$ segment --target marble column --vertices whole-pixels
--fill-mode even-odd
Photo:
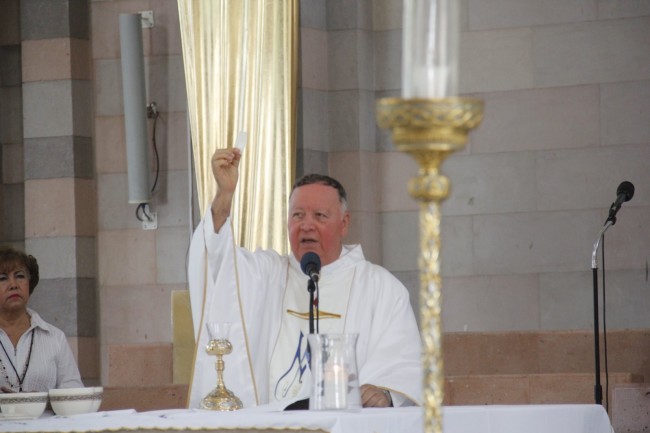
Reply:
[[[2,181],[0,183],[0,240],[4,243],[10,243],[20,248],[24,248],[24,203],[23,158],[22,105],[21,54],[20,23],[20,5],[19,0],[8,0],[2,3],[2,12],[0,16],[0,142],[2,151],[0,153]]]
[[[77,357],[84,382],[88,384],[98,380],[98,372],[96,278],[96,244],[97,220],[93,149],[93,107],[89,4],[86,0],[21,0],[20,5],[20,19],[22,62],[22,83],[24,186],[24,223],[25,249],[39,260],[41,280],[29,304],[46,319],[65,332]]]

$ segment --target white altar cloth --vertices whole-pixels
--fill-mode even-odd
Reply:
[[[155,431],[194,432],[198,431],[227,432],[267,431],[349,433],[417,433],[423,431],[423,418],[422,409],[417,407],[378,409],[363,409],[357,412],[313,411],[291,411],[287,412],[269,411],[259,407],[233,412],[215,412],[200,410],[176,409],[138,413],[133,410],[102,412],[60,418],[49,413],[35,420],[3,420],[0,415],[0,432],[146,432]],[[512,406],[451,406],[443,408],[443,433],[613,433],[611,423],[603,407],[599,405],[516,405]]]

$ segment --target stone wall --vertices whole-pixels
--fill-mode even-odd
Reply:
[[[447,161],[442,169],[452,180],[452,194],[442,207],[443,326],[447,332],[499,332],[549,330],[589,330],[592,325],[591,251],[620,181],[629,180],[637,186],[635,197],[620,210],[618,222],[606,235],[607,326],[616,330],[650,328],[647,267],[650,232],[644,228],[650,216],[649,172],[650,158],[650,7],[646,2],[533,0],[462,0],[461,94],[481,98],[486,102],[485,121],[471,136],[467,148]],[[1,22],[0,139],[2,143],[2,240],[25,246],[43,257],[49,294],[43,291],[39,307],[57,313],[51,319],[64,325],[71,339],[83,336],[100,358],[85,377],[98,377],[105,386],[120,382],[130,366],[110,360],[123,359],[134,346],[153,357],[172,343],[171,293],[186,288],[185,259],[193,224],[186,104],[177,7],[175,0],[33,0],[5,2]],[[375,127],[374,106],[376,98],[400,95],[401,0],[301,0],[301,79],[298,142],[298,172],[328,171],[348,187],[353,218],[349,242],[362,242],[367,256],[394,272],[411,291],[413,304],[418,309],[418,206],[406,193],[407,180],[416,172],[415,163],[394,149],[386,132]],[[161,167],[159,185],[152,204],[158,215],[158,230],[144,230],[127,201],[126,166],[119,52],[119,13],[153,10],[155,27],[143,30],[148,101],[157,103],[161,114],[156,131]],[[40,10],[25,28],[19,5]],[[65,102],[49,106],[55,91]],[[142,379],[158,384],[158,371]]]

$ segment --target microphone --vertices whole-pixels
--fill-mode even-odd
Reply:
[[[303,255],[300,263],[301,269],[304,273],[310,277],[310,279],[316,283],[319,281],[320,275],[321,263],[320,258],[317,253],[312,252],[308,252]]]
[[[612,223],[615,223],[615,216],[618,211],[623,203],[629,201],[633,196],[635,191],[635,187],[631,182],[627,181],[623,181],[617,188],[617,197],[615,201],[611,206],[609,211],[609,215],[607,221],[612,221]]]

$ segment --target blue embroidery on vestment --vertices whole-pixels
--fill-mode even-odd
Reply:
[[[310,353],[305,335],[300,331],[299,339],[295,353],[290,366],[285,373],[281,375],[276,384],[274,391],[275,398],[279,400],[286,398],[289,391],[295,382],[302,383],[303,375],[309,366],[310,364]],[[303,348],[303,342],[305,343]]]

